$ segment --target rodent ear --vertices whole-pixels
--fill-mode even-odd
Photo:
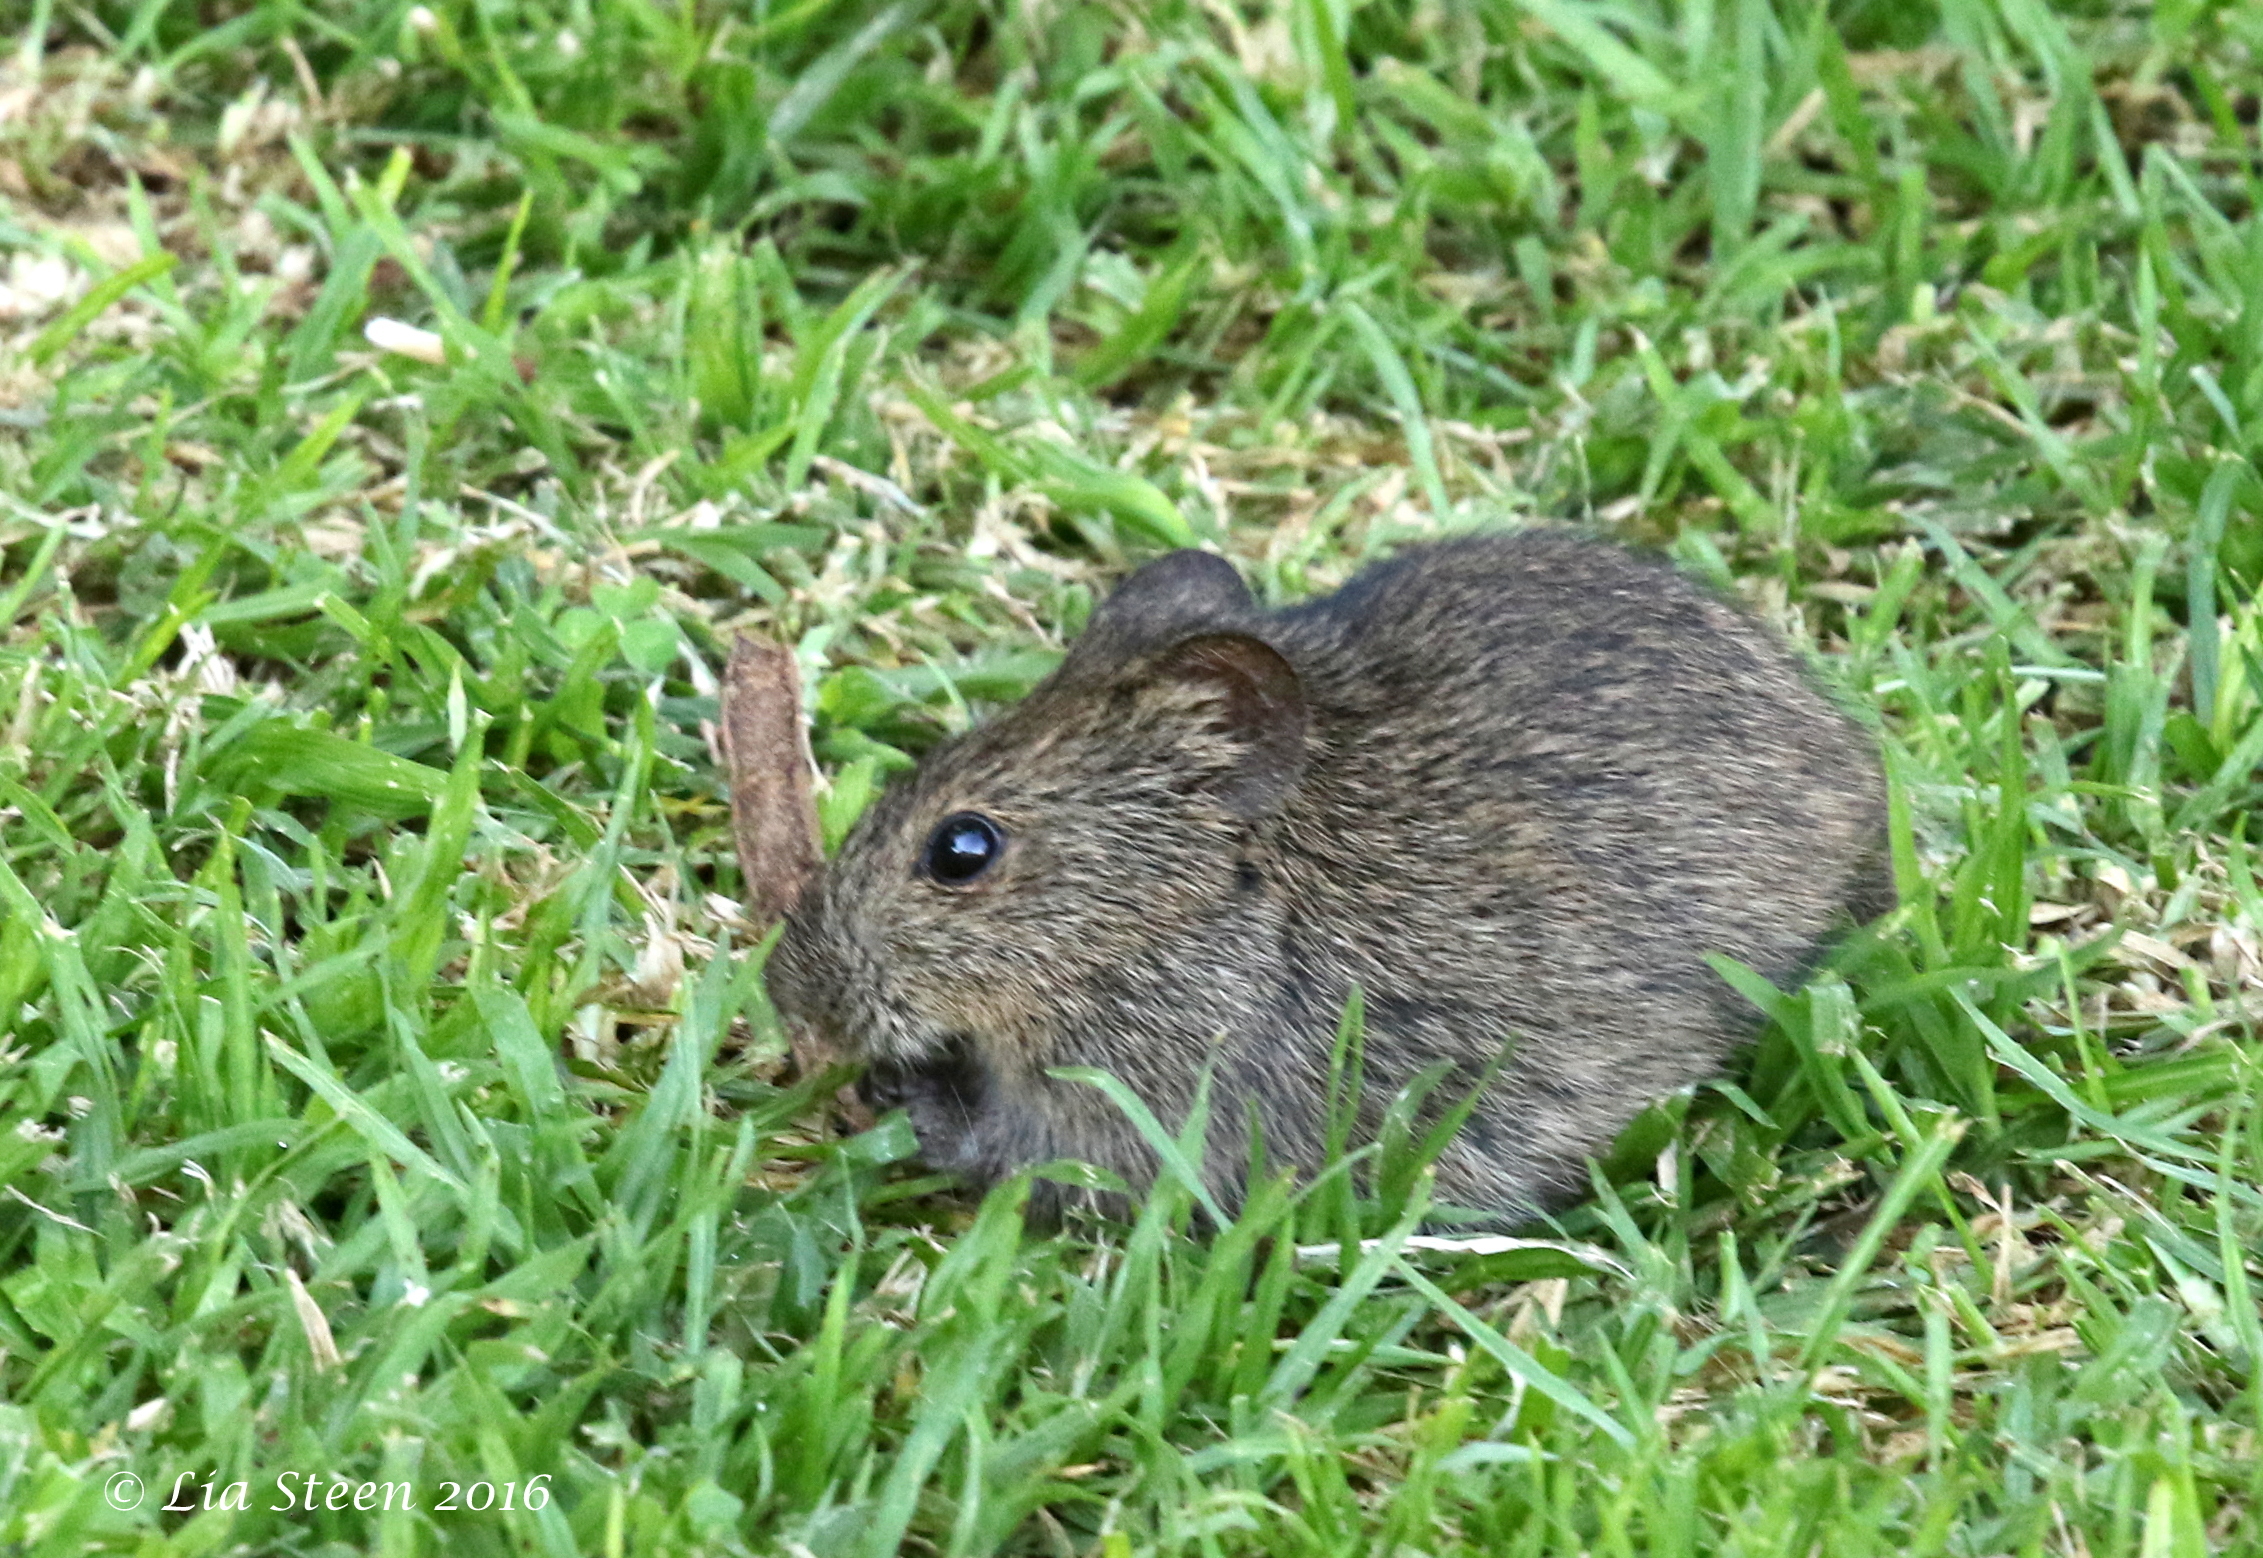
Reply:
[[[1194,550],[1174,551],[1132,573],[1100,606],[1062,664],[1061,675],[1068,680],[1110,676],[1127,662],[1167,646],[1194,631],[1237,627],[1255,614],[1252,600],[1234,568],[1221,557]]]
[[[1228,810],[1245,821],[1257,820],[1277,810],[1304,772],[1308,712],[1299,676],[1285,658],[1265,641],[1242,632],[1215,632],[1192,635],[1171,646],[1155,666],[1159,677],[1183,685],[1202,685],[1218,693],[1219,727],[1237,748],[1230,769],[1215,793]]]

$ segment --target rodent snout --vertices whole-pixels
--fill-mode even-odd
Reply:
[[[983,1070],[973,1054],[971,1043],[963,1036],[954,1036],[938,1051],[913,1063],[882,1059],[870,1062],[856,1086],[858,1095],[876,1114],[903,1107],[916,1115],[931,1107],[946,1106],[968,1116],[975,1112],[984,1090]]]

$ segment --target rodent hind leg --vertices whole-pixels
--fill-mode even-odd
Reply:
[[[1580,1197],[1587,1185],[1586,1162],[1599,1143],[1569,1128],[1550,1111],[1535,1108],[1515,1087],[1484,1100],[1435,1160],[1434,1206],[1455,1209],[1456,1216],[1436,1222],[1436,1232],[1514,1232],[1552,1209]]]

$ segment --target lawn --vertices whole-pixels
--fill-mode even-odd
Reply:
[[[0,0],[0,1553],[1555,1554],[1942,1554],[2162,1558],[2263,1549],[2263,866],[2247,815],[2263,795],[2262,8],[2200,0],[1131,0],[426,0]],[[717,675],[741,629],[794,644],[808,689],[827,842],[920,750],[1041,677],[1113,580],[1173,544],[1222,549],[1267,600],[1300,598],[1413,537],[1537,521],[1588,524],[1671,553],[1782,627],[1882,732],[1900,903],[1800,991],[1740,982],[1770,1025],[1734,1076],[1650,1111],[1595,1168],[1593,1196],[1509,1248],[1426,1243],[1397,1173],[1265,1189],[1214,1235],[1170,1182],[1128,1224],[1025,1230],[1026,1182],[977,1198],[919,1171],[900,1119],[857,1133],[825,1076],[797,1077],[764,993],[713,746]]]

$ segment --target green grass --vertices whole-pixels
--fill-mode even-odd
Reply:
[[[2256,209],[2263,13],[2251,6],[2024,0],[1392,0],[1130,5],[592,0],[0,0],[0,1223],[0,1553],[114,1552],[2048,1554],[2174,1558],[2263,1548],[2262,870],[2244,818],[2263,793],[2263,222]],[[977,1202],[917,1173],[899,1126],[852,1137],[781,1064],[704,725],[734,629],[795,642],[811,689],[829,836],[918,749],[1039,677],[1112,578],[1171,543],[1221,547],[1273,599],[1320,589],[1407,537],[1533,518],[1592,521],[1674,552],[1816,648],[1885,732],[1902,905],[1802,992],[1748,991],[1774,1019],[1746,1068],[1644,1117],[1540,1245],[1485,1255],[1410,1246],[1405,1194],[1264,1191],[1213,1239],[1171,1183],[1126,1227],[1026,1235],[1021,1185]],[[273,1510],[283,1475],[412,1482],[417,1511]],[[438,366],[367,345],[372,316],[437,332]],[[246,1489],[248,1509],[159,1510],[179,1479]],[[511,1509],[435,1511],[446,1483],[516,1485]],[[120,1471],[151,1491],[129,1512],[104,1501]]]

